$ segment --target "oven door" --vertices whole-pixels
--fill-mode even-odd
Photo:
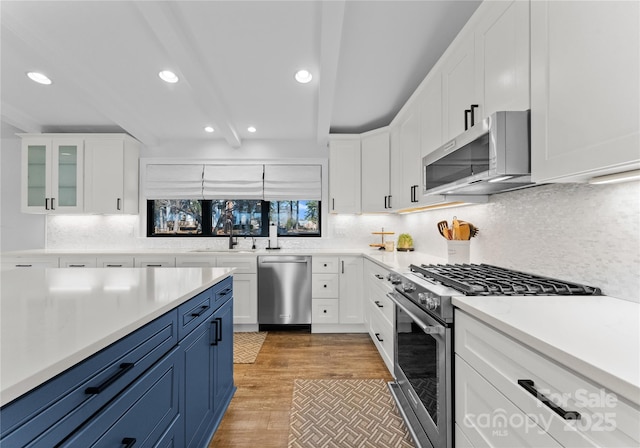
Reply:
[[[423,431],[434,447],[452,447],[453,428],[452,413],[452,328],[441,323],[399,293],[395,292],[387,295],[396,305],[395,359],[394,370],[397,385],[405,397],[410,409],[404,409],[404,412],[412,412],[422,428],[413,428],[415,432]]]

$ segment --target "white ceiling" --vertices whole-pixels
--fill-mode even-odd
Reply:
[[[12,1],[1,0],[1,114],[4,131],[12,126],[26,132],[127,132],[150,146],[168,141],[202,139],[224,139],[230,146],[239,147],[244,139],[297,139],[323,141],[330,132],[363,132],[388,124],[477,7],[480,1],[445,0],[381,1],[338,0],[324,1]],[[54,81],[49,87],[35,84],[25,76],[28,71],[42,71]],[[305,67],[314,73],[314,80],[305,86],[293,80],[295,70]],[[169,86],[156,75],[165,68],[177,73],[181,82]],[[207,135],[202,129],[211,124],[216,132]],[[250,124],[259,129],[254,135],[245,130]]]

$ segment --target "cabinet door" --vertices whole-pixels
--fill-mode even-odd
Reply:
[[[124,207],[123,198],[124,176],[124,149],[122,140],[106,139],[86,139],[86,190],[87,211],[91,213],[108,214],[122,214]]]
[[[420,133],[420,109],[418,104],[414,103],[404,114],[399,126],[399,139],[401,159],[402,179],[402,188],[400,192],[400,197],[396,198],[397,208],[405,208],[417,206],[422,196],[422,192],[421,169],[422,165]]]
[[[429,80],[425,83],[419,98],[421,110],[420,115],[421,155],[423,157],[438,148],[443,144],[443,132],[442,128],[443,124],[442,115],[442,91],[441,74],[438,69],[435,73],[429,72]],[[420,175],[421,180],[423,175]]]
[[[84,153],[82,139],[69,138],[61,139],[44,138],[23,138],[22,146],[22,212],[27,213],[75,213],[82,212],[84,208],[83,193],[83,157]]]
[[[362,212],[385,212],[390,210],[391,206],[389,203],[390,189],[390,157],[389,134],[388,130],[376,131],[362,136],[361,144],[362,166]]]
[[[214,403],[214,425],[218,424],[230,400],[234,385],[233,378],[233,304],[234,300],[228,300],[225,304],[216,311],[213,316],[213,321],[216,322],[217,340],[214,346],[214,366],[213,370],[214,376],[214,393],[213,397]]]
[[[233,278],[234,313],[233,320],[235,324],[258,324],[257,312],[257,274],[238,274],[234,273]]]
[[[364,322],[363,311],[363,261],[362,257],[356,256],[351,257],[340,257],[340,276],[339,280],[340,300],[339,311],[341,324],[356,324]]]
[[[84,159],[83,139],[71,138],[69,139],[54,139],[52,144],[51,183],[52,187],[51,208],[50,213],[76,213],[84,211],[83,193],[84,189],[83,181],[84,177]]]
[[[216,325],[212,323],[213,319],[209,318],[195,329],[180,342],[185,370],[184,420],[185,428],[185,447],[203,447],[202,438],[208,431],[209,424],[213,418],[214,408],[214,345],[216,338]]]
[[[475,122],[478,122],[482,115],[482,106],[476,98],[475,85],[475,64],[474,37],[472,32],[467,32],[462,39],[458,40],[449,48],[442,65],[443,111],[443,128],[445,141],[456,137],[465,131],[465,118],[467,118],[467,128],[473,125],[470,116],[464,111],[469,110],[474,103],[478,105],[474,112]]]
[[[529,92],[530,81],[529,18],[529,1],[513,0],[512,1],[488,2],[482,5],[482,16],[475,28],[476,72],[476,90],[483,106],[483,118],[497,111],[511,110],[518,111],[530,109]]]
[[[640,168],[640,109],[638,105],[640,77],[639,63],[640,57],[640,3],[635,1],[579,2],[532,1],[531,6],[531,101],[532,179],[537,182],[554,181],[558,182],[584,180],[593,176]]]
[[[361,160],[360,139],[358,137],[344,140],[331,140],[329,146],[329,190],[330,198],[329,211],[333,213],[361,213]]]

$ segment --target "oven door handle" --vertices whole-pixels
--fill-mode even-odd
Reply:
[[[426,324],[412,312],[407,309],[404,305],[400,303],[396,297],[391,293],[387,293],[386,296],[391,300],[404,312],[419,325],[426,334],[442,334],[445,332],[445,328],[442,326],[432,326]]]

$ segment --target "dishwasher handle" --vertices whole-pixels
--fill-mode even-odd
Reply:
[[[279,264],[288,263],[294,263],[307,264],[309,261],[308,257],[289,257],[275,256],[273,257],[264,257],[259,260],[259,264],[270,264],[281,263]]]

